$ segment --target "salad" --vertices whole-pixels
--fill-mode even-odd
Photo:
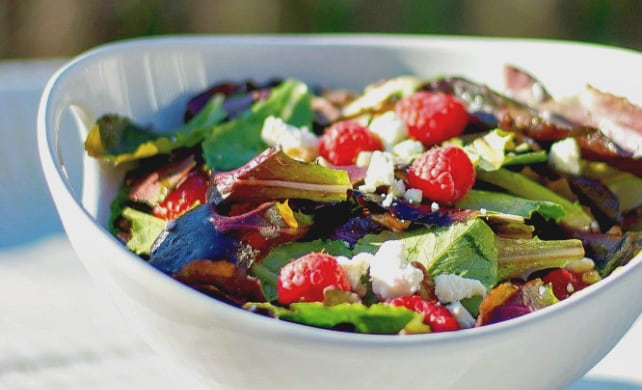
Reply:
[[[286,321],[335,330],[377,334],[410,334],[451,331],[488,325],[531,313],[570,297],[626,265],[642,247],[642,109],[625,99],[589,86],[575,97],[553,98],[535,77],[509,64],[505,68],[506,89],[502,93],[470,79],[454,76],[425,79],[413,76],[401,76],[374,82],[360,91],[318,87],[290,78],[255,81],[222,81],[189,99],[183,125],[168,135],[114,113],[100,116],[84,143],[89,155],[127,168],[121,190],[111,206],[110,231],[132,251],[173,278],[205,294],[248,311]]]

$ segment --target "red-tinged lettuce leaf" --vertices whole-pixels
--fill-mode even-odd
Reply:
[[[311,128],[314,114],[311,105],[311,94],[306,84],[294,79],[288,79],[272,89],[268,98],[253,105],[251,109],[234,119],[212,128],[205,138],[203,145],[204,158],[207,165],[214,170],[221,171],[233,170],[248,162],[267,147],[261,138],[261,132],[265,119],[271,116],[279,117],[291,126]]]
[[[514,285],[509,283],[500,285],[497,292],[491,291],[484,299],[480,307],[481,313],[478,319],[477,326],[486,325],[505,321],[525,315],[556,303],[559,301],[556,297],[550,284],[544,284],[542,280],[538,278],[530,281],[520,286]]]
[[[566,215],[564,209],[558,204],[550,201],[538,200],[532,200],[515,196],[508,194],[491,191],[477,190],[473,189],[462,199],[456,203],[456,207],[468,209],[493,211],[520,216],[524,218],[531,218],[535,212],[547,219],[558,221]]]
[[[409,333],[426,333],[430,332],[430,326],[423,325],[423,315],[404,308],[381,303],[368,306],[358,303],[344,303],[333,306],[327,306],[318,302],[309,303],[308,302],[292,303],[288,308],[268,304],[254,303],[245,304],[244,308],[251,311],[263,311],[276,318],[301,324],[328,329],[337,328],[352,330],[360,333],[375,334],[398,334],[404,331],[408,326],[411,330]]]
[[[420,263],[433,279],[440,274],[454,274],[468,278],[477,279],[488,289],[497,284],[497,250],[495,246],[495,235],[488,225],[477,217],[467,221],[433,229],[421,228],[399,233],[386,231],[376,235],[368,235],[359,240],[355,246],[354,253],[364,252],[375,253],[384,242],[390,240],[402,240],[405,244],[406,257],[409,261]]]
[[[213,177],[213,186],[210,191],[210,199],[216,203],[241,201],[246,202],[262,202],[279,199],[303,199],[329,202],[346,200],[349,191],[352,187],[347,171],[327,168],[315,163],[307,163],[294,160],[278,149],[269,148],[264,151],[244,165],[233,171],[218,173]]]
[[[173,276],[178,280],[185,284],[206,294],[232,303],[237,305],[241,305],[247,302],[259,302],[265,300],[258,280],[246,274],[238,267],[233,263],[223,260],[214,261],[210,260],[194,260],[186,265]]]
[[[278,275],[282,267],[291,261],[306,254],[313,252],[324,252],[336,256],[351,256],[352,252],[342,241],[320,240],[316,240],[308,242],[293,242],[280,245],[273,248],[261,261],[253,263],[250,269],[250,274],[259,279],[261,283],[264,293],[268,301],[272,301],[276,299],[276,288]]]
[[[228,118],[234,118],[247,110],[256,102],[265,99],[269,94],[269,90],[273,87],[279,84],[282,80],[271,80],[264,84],[258,84],[250,80],[242,82],[223,81],[214,85],[190,99],[187,104],[187,108],[184,116],[186,122],[199,113],[213,96],[220,94],[225,96],[223,107],[228,114]]]
[[[146,128],[133,122],[128,118],[113,114],[105,115],[98,119],[96,124],[90,131],[85,141],[84,147],[88,154],[93,157],[103,159],[117,165],[126,161],[135,160],[161,154],[165,154],[181,147],[191,147],[200,142],[211,127],[225,119],[228,114],[222,108],[223,96],[214,96],[202,111],[183,126],[171,132],[167,135],[161,135],[150,128]]]
[[[134,201],[144,203],[153,207],[163,200],[168,193],[182,180],[186,177],[189,172],[196,164],[195,157],[191,155],[184,159],[168,164],[150,173],[130,188],[128,199]]]
[[[151,250],[150,263],[164,272],[174,274],[190,262],[197,259],[226,260],[234,263],[243,269],[249,268],[253,262],[262,257],[274,246],[301,238],[309,229],[312,220],[294,212],[285,204],[272,202],[263,204],[251,211],[240,215],[229,217],[218,214],[213,204],[209,203],[196,207],[175,220],[169,222],[154,243]]]

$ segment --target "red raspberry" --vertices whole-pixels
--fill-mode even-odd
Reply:
[[[345,120],[337,122],[326,128],[321,138],[319,148],[319,154],[335,165],[353,165],[360,151],[368,151],[383,150],[383,146],[381,140],[367,128],[352,120]]]
[[[346,274],[341,266],[333,256],[323,253],[310,253],[292,261],[284,266],[280,271],[277,283],[277,295],[278,301],[282,304],[287,304],[300,301],[311,302],[322,302],[324,299],[324,290],[329,287],[333,287],[346,291],[350,291],[350,284]]]
[[[154,207],[153,214],[158,217],[166,220],[175,219],[187,211],[198,202],[202,204],[206,202],[208,185],[209,179],[204,171],[191,171],[181,183],[168,194],[164,200]]]
[[[424,198],[446,204],[452,204],[466,195],[472,187],[475,181],[475,170],[469,158],[463,149],[453,146],[432,148],[414,160],[408,170],[408,183],[410,187],[421,190]]]
[[[420,91],[399,100],[396,104],[395,109],[398,117],[403,121],[407,128],[410,137],[422,142],[427,148],[461,134],[469,121],[469,116],[463,104],[454,96],[442,93],[433,93]]]
[[[396,298],[388,301],[388,303],[394,306],[404,307],[424,315],[424,323],[431,327],[432,332],[439,332],[459,330],[460,326],[454,316],[442,305],[435,301],[427,301],[416,295]]]
[[[542,279],[545,284],[551,283],[554,294],[558,299],[562,300],[567,298],[575,292],[580,290],[587,286],[582,281],[581,274],[577,274],[561,268],[562,269],[557,269],[550,272]]]

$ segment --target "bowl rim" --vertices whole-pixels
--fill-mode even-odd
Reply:
[[[124,255],[118,261],[133,273],[144,272],[163,288],[167,288],[173,293],[180,294],[182,300],[190,300],[229,315],[232,320],[244,321],[244,325],[274,334],[286,334],[290,336],[320,342],[336,342],[350,346],[383,346],[388,347],[433,345],[501,334],[534,324],[543,319],[557,317],[580,303],[604,292],[622,279],[630,278],[635,270],[642,267],[642,252],[633,258],[622,270],[556,304],[526,315],[502,322],[481,327],[441,333],[421,334],[409,336],[351,333],[308,326],[262,316],[217,300],[179,282],[150,265],[125,247],[90,215],[73,189],[57,154],[57,130],[50,127],[51,109],[50,101],[55,97],[61,82],[77,68],[102,57],[152,46],[199,47],[205,44],[217,46],[234,45],[252,46],[263,45],[287,46],[310,45],[322,46],[395,47],[440,47],[454,45],[500,45],[513,44],[539,46],[573,47],[593,50],[625,52],[638,56],[642,55],[634,50],[595,43],[554,39],[434,35],[368,34],[290,34],[210,35],[204,34],[170,35],[127,39],[105,43],[80,54],[64,64],[51,76],[42,92],[37,115],[37,135],[39,154],[50,192],[54,181],[54,187],[65,189],[64,195],[84,217],[83,223],[90,223],[99,228],[107,243]]]

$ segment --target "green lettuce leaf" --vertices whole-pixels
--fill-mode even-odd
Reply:
[[[463,198],[456,203],[456,207],[461,208],[478,210],[485,209],[489,211],[495,211],[520,216],[526,218],[531,218],[534,212],[547,219],[558,221],[566,215],[565,211],[559,204],[548,201],[532,200],[519,197],[508,194],[490,191],[476,190],[473,189]]]
[[[224,99],[222,95],[215,95],[201,111],[185,125],[171,132],[167,135],[159,135],[150,128],[145,128],[133,122],[128,118],[112,114],[102,116],[90,131],[85,141],[84,148],[90,156],[103,159],[114,164],[119,164],[124,162],[167,153],[179,147],[190,147],[195,145],[203,139],[207,131],[214,125],[221,122],[227,114],[222,105]]]
[[[336,256],[351,256],[351,251],[342,241],[320,240],[306,242],[294,242],[281,245],[274,248],[270,251],[266,257],[259,262],[255,262],[250,269],[251,275],[259,279],[261,283],[264,293],[268,301],[272,301],[276,299],[276,292],[277,278],[281,268],[294,259],[312,252],[324,252]]]
[[[125,207],[122,212],[123,217],[127,219],[131,222],[131,237],[127,243],[127,247],[135,253],[139,255],[148,255],[152,245],[163,229],[165,227],[166,221],[149,214],[145,213],[129,207]]]
[[[366,235],[356,243],[354,253],[364,252],[375,253],[384,241],[391,240],[403,240],[406,245],[406,257],[411,261],[416,261],[422,264],[433,278],[440,274],[455,274],[460,276],[479,280],[486,288],[490,288],[497,283],[497,251],[495,247],[495,235],[489,226],[477,217],[463,223],[456,223],[446,227],[442,227],[432,230],[427,228],[399,233],[386,231],[376,235]]]
[[[267,310],[272,316],[284,320],[322,328],[332,328],[339,325],[352,325],[356,332],[372,334],[398,334],[408,326],[412,329],[412,333],[418,333],[421,327],[424,333],[430,332],[430,327],[426,325],[420,326],[423,322],[423,315],[404,308],[381,303],[368,306],[358,303],[344,303],[333,306],[326,306],[319,302],[308,303],[303,302],[290,304],[289,309],[265,303],[256,303],[246,304],[245,308],[251,310]]]
[[[297,80],[288,79],[279,85],[273,88],[268,98],[264,101],[256,103],[245,113],[239,117],[214,127],[205,138],[203,145],[203,151],[206,164],[216,170],[223,171],[235,169],[248,162],[268,146],[261,140],[261,131],[265,119],[270,116],[279,117],[285,122],[293,126],[311,128],[314,114],[311,105],[311,94],[308,89],[307,85]]]
[[[565,215],[559,219],[560,222],[581,231],[588,231],[593,223],[593,218],[585,212],[580,204],[571,201],[561,196],[544,186],[518,173],[503,168],[493,171],[486,171],[482,169],[477,169],[477,179],[503,188],[511,194],[528,199],[538,201],[546,201],[555,203],[563,208]]]

